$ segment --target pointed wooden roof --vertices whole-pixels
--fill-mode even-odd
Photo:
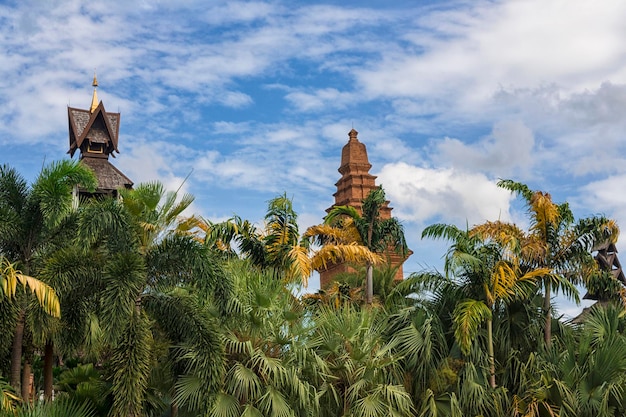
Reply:
[[[91,134],[96,141],[108,144],[109,154],[113,155],[113,151],[119,153],[118,146],[119,125],[121,116],[120,113],[112,113],[106,112],[102,100],[92,112],[88,110],[68,107],[69,135],[70,148],[68,152],[72,156],[82,145],[85,139]],[[97,121],[101,121],[101,123],[105,128],[105,136],[92,130]]]
[[[97,94],[98,83],[94,73],[93,85],[94,89],[90,109],[68,108],[69,138],[70,147],[68,153],[73,157],[76,151],[80,150],[81,163],[89,167],[96,175],[98,182],[96,193],[115,194],[119,188],[132,188],[133,182],[118,169],[109,162],[109,156],[115,157],[114,152],[119,153],[118,146],[120,119],[120,113],[110,113],[106,111],[102,101],[98,101]]]

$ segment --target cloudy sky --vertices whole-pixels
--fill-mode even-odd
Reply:
[[[154,0],[87,2],[75,0],[10,0],[0,5],[0,163],[11,164],[31,180],[45,163],[68,157],[67,106],[89,108],[93,73],[97,69],[100,97],[108,111],[121,112],[120,153],[113,162],[137,183],[157,179],[176,189],[190,173],[184,189],[196,195],[195,211],[214,221],[236,214],[260,222],[269,199],[283,192],[292,197],[304,227],[321,222],[325,209],[332,204],[342,147],[352,126],[359,131],[359,139],[367,145],[372,171],[386,190],[396,217],[403,221],[413,254],[405,267],[406,273],[440,265],[445,245],[419,240],[423,226],[437,222],[472,225],[491,218],[524,222],[524,214],[508,193],[494,186],[498,178],[510,178],[551,193],[557,202],[569,201],[578,217],[602,213],[626,225],[626,116],[626,3],[621,0],[427,1],[340,0],[292,1],[246,1]]]

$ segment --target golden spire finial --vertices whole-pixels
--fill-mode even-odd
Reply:
[[[92,114],[97,107],[99,103],[97,93],[97,88],[98,84],[96,75],[96,71],[94,69],[94,76],[92,85],[94,88],[90,110],[90,114],[91,112]]]

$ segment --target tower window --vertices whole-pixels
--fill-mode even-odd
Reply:
[[[95,153],[103,153],[104,151],[104,147],[102,143],[96,143],[89,141],[88,148],[88,152]]]

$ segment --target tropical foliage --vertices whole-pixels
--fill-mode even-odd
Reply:
[[[0,339],[0,416],[216,416],[220,417],[533,416],[621,416],[626,414],[626,328],[623,285],[612,272],[599,269],[592,256],[595,249],[617,242],[618,230],[613,221],[597,216],[576,220],[567,204],[555,204],[549,194],[513,181],[501,181],[499,185],[522,197],[529,214],[528,230],[497,220],[462,228],[447,224],[434,224],[423,229],[422,237],[447,242],[443,271],[420,271],[399,282],[394,279],[397,269],[387,261],[389,254],[408,255],[402,224],[380,215],[386,204],[383,188],[376,188],[363,202],[361,212],[350,207],[335,207],[321,224],[300,232],[293,202],[284,193],[269,201],[263,227],[236,216],[224,222],[212,222],[187,212],[194,196],[172,192],[156,181],[120,191],[121,198],[72,202],[72,189],[93,187],[93,176],[79,164],[62,162],[48,165],[30,187],[10,166],[0,168],[0,334],[11,335]],[[556,292],[577,300],[580,285],[602,300],[570,322],[560,317],[552,304]],[[300,294],[312,271],[347,262],[351,271],[316,294]]]

